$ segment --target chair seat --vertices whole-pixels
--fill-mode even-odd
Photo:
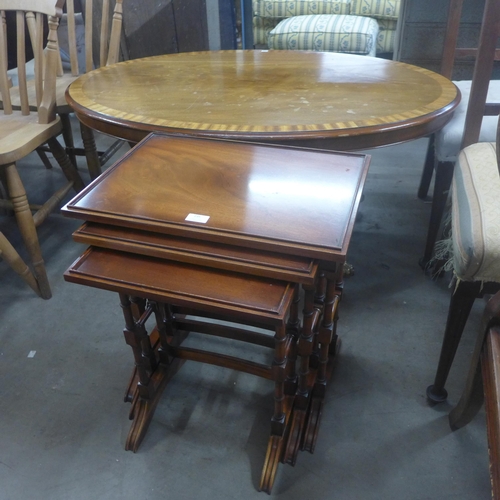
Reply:
[[[335,52],[343,52],[353,54],[375,56],[379,27],[377,21],[368,17],[347,15],[308,15],[291,17],[283,20],[269,33],[268,40],[269,49],[282,50],[305,50]]]
[[[454,271],[460,280],[469,281],[500,282],[500,206],[498,194],[500,190],[500,178],[496,155],[495,143],[477,143],[465,148],[461,152],[456,163],[452,188],[452,234]]]
[[[38,123],[38,115],[35,113],[24,116],[18,111],[14,111],[12,115],[3,115],[0,124],[0,166],[17,161],[47,142],[61,131],[62,127],[60,120],[58,117],[49,124],[43,125]]]
[[[455,162],[461,148],[462,139],[465,126],[465,121],[472,82],[468,81],[453,81],[459,89],[462,95],[462,99],[455,111],[453,117],[450,121],[436,136],[435,144],[437,160]],[[479,142],[495,142],[498,120],[498,116],[484,116],[480,133]],[[486,102],[500,102],[500,80],[492,80],[490,83]]]

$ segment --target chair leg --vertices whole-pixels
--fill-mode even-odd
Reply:
[[[6,174],[4,169],[0,167],[0,201],[3,200],[7,200],[8,198],[8,190]],[[14,212],[9,208],[5,207],[6,208],[2,208],[0,213],[2,213],[9,216],[13,216]]]
[[[48,170],[52,169],[52,165],[45,151],[44,151],[41,147],[36,149],[37,154],[47,170]]]
[[[82,139],[85,151],[85,155],[87,160],[87,164],[90,176],[92,180],[96,179],[102,173],[100,160],[96,146],[93,131],[88,127],[82,123],[80,124]]]
[[[69,114],[63,113],[64,114],[59,114],[63,128],[62,129],[62,133],[65,145],[66,145],[66,150],[70,160],[75,167],[77,166],[77,162],[75,152],[75,148],[72,128],[70,119]]]
[[[463,331],[473,304],[480,291],[481,282],[465,282],[461,281],[451,298],[446,326],[437,371],[435,377],[434,384],[427,388],[427,398],[432,402],[437,403],[447,400],[447,392],[444,387],[456,353]]]
[[[497,326],[479,334],[473,355],[467,381],[462,395],[457,406],[453,408],[449,415],[449,422],[452,430],[457,430],[468,424],[478,413],[483,403],[485,404],[488,434],[488,440],[490,451],[490,457],[495,462],[496,488],[500,494],[500,475],[498,470],[500,463],[500,372],[500,328]]]
[[[37,232],[31,211],[29,207],[25,189],[20,178],[15,163],[4,166],[9,195],[13,205],[19,229],[26,247],[31,259],[40,291],[40,296],[45,299],[48,299],[52,296],[46,271],[39,244]]]
[[[434,171],[435,159],[435,135],[433,134],[429,137],[429,141],[425,161],[424,166],[418,191],[418,198],[423,200],[426,199]]]
[[[488,442],[490,461],[490,473],[492,488],[492,498],[496,499],[500,498],[500,328],[497,326],[490,329],[483,347],[481,361],[487,425]]]
[[[436,176],[429,224],[426,242],[423,256],[420,262],[421,267],[426,269],[433,256],[434,248],[443,217],[444,212],[453,175],[454,166],[454,162],[438,162],[436,169]]]
[[[39,296],[41,296],[41,291],[33,274],[14,248],[3,234],[4,233],[0,232],[0,257],[24,280],[35,292]]]
[[[500,320],[500,294],[496,293],[488,302],[484,311],[472,358],[464,390],[458,404],[449,414],[450,427],[454,430],[458,429],[469,423],[479,410],[485,398],[487,402],[487,422],[488,426],[492,425],[492,431],[499,426],[498,415],[498,390],[500,386],[499,372],[500,368],[500,330],[499,326]],[[497,412],[496,423],[491,421],[492,413]],[[498,456],[498,432],[494,445]]]
[[[73,187],[77,193],[84,188],[84,184],[74,164],[70,160],[65,150],[55,138],[51,138],[48,142],[51,151],[62,170],[64,174],[69,181],[73,182]]]

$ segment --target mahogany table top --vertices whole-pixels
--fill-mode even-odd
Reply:
[[[187,238],[165,234],[97,223],[86,222],[73,233],[73,239],[77,242],[93,246],[193,264],[233,271],[256,276],[260,276],[307,285],[314,285],[317,274],[318,264],[314,259],[253,249],[242,246],[226,245],[201,239]]]
[[[233,273],[207,267],[193,265],[124,252],[120,252],[91,246],[71,266],[64,275],[66,281],[155,300],[173,305],[192,307],[194,302],[198,310],[234,316],[242,320],[274,324],[282,323],[288,313],[294,290],[293,284],[239,273]]]
[[[243,51],[217,51],[171,54],[127,61],[95,70],[79,77],[67,90],[67,100],[81,121],[92,128],[136,143],[150,132],[160,131],[278,143],[302,141],[305,145],[340,150],[352,150],[396,143],[428,135],[441,128],[449,119],[459,100],[459,92],[451,81],[431,71],[404,63],[371,57],[325,52],[247,50]]]
[[[88,221],[208,241],[336,262],[344,262],[369,163],[369,156],[351,153],[344,153],[222,140],[212,140],[160,134],[152,134],[63,207],[64,214]]]

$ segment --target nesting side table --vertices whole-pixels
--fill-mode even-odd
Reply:
[[[274,381],[274,411],[269,442],[259,488],[270,493],[279,461],[294,465],[300,449],[314,452],[329,375],[339,344],[335,327],[342,286],[342,271],[370,159],[365,155],[152,133],[64,207],[63,214],[86,221],[74,234],[75,240],[91,246],[64,274],[68,281],[118,292],[125,319],[125,338],[134,353],[135,367],[124,398],[132,403],[132,425],[125,448],[136,451],[144,436],[164,387],[185,360],[189,359],[248,372]],[[257,344],[273,350],[271,363],[263,365],[182,345],[190,331]],[[241,325],[265,328],[270,334],[250,332]],[[154,315],[155,327],[147,333],[145,320]],[[219,320],[230,321],[232,325],[216,324]],[[298,313],[302,295],[304,311]]]

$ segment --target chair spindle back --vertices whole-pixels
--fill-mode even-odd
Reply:
[[[113,10],[113,15],[110,23],[110,0],[102,0],[102,7],[99,34],[99,61],[95,63],[93,50],[95,41],[94,34],[95,5],[93,0],[86,0],[84,13],[85,25],[85,72],[90,71],[96,67],[104,66],[118,62],[119,58],[120,40],[122,24],[123,10],[122,4],[124,0],[116,0]],[[75,16],[74,0],[67,0],[66,2],[68,25],[68,33],[69,51],[71,74],[77,77],[80,73],[77,55],[77,40]]]
[[[38,119],[40,123],[45,124],[49,123],[55,119],[55,73],[54,66],[58,62],[57,35],[58,17],[62,14],[63,0],[0,0],[0,91],[3,104],[3,114],[10,115],[14,112],[10,93],[11,83],[7,73],[9,48],[7,32],[6,11],[15,10],[16,43],[18,82],[21,115],[30,115],[30,109],[28,97],[28,83],[26,71],[26,46],[29,39],[33,50],[35,64],[34,73],[37,102]],[[44,17],[48,20],[48,34],[46,51],[43,47],[44,27]]]

